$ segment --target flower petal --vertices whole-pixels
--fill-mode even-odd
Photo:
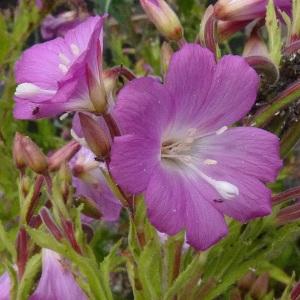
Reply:
[[[111,156],[110,170],[116,182],[126,190],[132,193],[138,194],[144,191],[156,165],[160,159],[160,149],[161,145],[160,140],[153,140],[132,135],[126,135],[119,137],[115,137],[112,149]]]
[[[211,86],[206,100],[198,114],[202,116],[199,126],[202,130],[207,128],[207,132],[217,130],[224,126],[228,126],[243,118],[253,105],[256,98],[258,85],[259,81],[258,76],[254,70],[250,67],[244,58],[237,56],[225,55],[218,63],[211,82],[206,82]]]
[[[240,175],[240,177],[233,177],[228,179],[231,183],[237,186],[239,190],[239,195],[231,200],[226,200],[222,202],[216,202],[212,205],[227,215],[241,222],[246,222],[254,218],[265,216],[270,214],[272,210],[271,205],[271,191],[265,185],[255,178],[251,176],[244,175]]]
[[[172,97],[168,92],[163,85],[152,78],[145,78],[136,79],[126,84],[124,88],[120,91],[114,111],[114,115],[121,128],[127,133],[138,135],[152,139],[153,137],[157,137],[162,134],[164,128],[170,124],[174,113],[174,106]]]
[[[172,93],[177,110],[177,122],[184,126],[187,122],[190,124],[195,121],[199,121],[199,111],[204,103],[209,100],[207,97],[210,87],[212,83],[214,70],[216,66],[216,63],[212,52],[195,44],[187,44],[180,50],[174,53],[171,59],[168,71],[166,77],[165,87]]]
[[[220,134],[212,135],[203,138],[200,145],[199,154],[203,160],[210,159],[216,161],[216,165],[206,165],[200,166],[204,173],[211,177],[218,179],[222,178],[226,180],[226,174],[230,173],[232,177],[239,178],[243,173],[256,178],[264,182],[271,182],[275,181],[278,171],[282,166],[282,162],[279,157],[279,141],[278,137],[268,132],[261,129],[249,127],[236,127],[228,130]]]

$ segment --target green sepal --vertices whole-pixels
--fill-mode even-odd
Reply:
[[[17,281],[17,273],[14,267],[11,263],[6,262],[6,266],[8,274],[9,274],[10,280],[10,299],[17,299],[18,282]]]
[[[117,261],[115,258],[116,256],[116,252],[119,250],[122,243],[123,239],[119,239],[117,243],[112,247],[109,253],[100,264],[100,271],[103,277],[104,288],[106,289],[107,293],[108,294],[111,292],[110,285],[109,279],[110,277],[110,273],[113,272],[118,265],[123,264],[124,260],[120,257],[119,256]]]
[[[23,194],[21,190],[21,184],[19,184],[20,205],[21,209],[20,214],[20,218],[21,224],[25,224],[27,223],[26,218],[29,207],[32,201],[32,197],[34,192],[34,185],[31,186],[29,192],[26,197],[25,200]]]
[[[7,233],[4,228],[2,223],[0,219],[0,238],[4,245],[6,250],[8,250],[8,251],[12,257],[12,260],[15,261],[16,261],[17,253],[15,247],[13,243],[10,239]]]
[[[162,292],[162,253],[159,240],[157,234],[151,239],[149,239],[140,256],[139,260],[137,262],[141,281],[143,288],[147,290],[147,294],[149,294],[149,299],[153,300],[157,299],[157,300],[161,298]]]
[[[120,192],[120,191],[115,183],[106,171],[101,168],[100,169],[106,180],[110,188],[110,189],[115,196],[120,200],[124,207],[127,207],[128,205],[127,201]]]
[[[266,26],[268,31],[269,41],[269,54],[271,58],[278,67],[280,62],[281,56],[281,50],[282,46],[280,29],[278,25],[279,22],[276,15],[273,0],[270,0],[267,6],[266,21]]]
[[[15,299],[21,300],[25,299],[24,300],[28,299],[30,295],[32,292],[32,288],[37,278],[37,276],[41,269],[42,262],[42,258],[41,253],[33,255],[28,261],[27,260],[25,271],[20,282],[18,284],[17,294],[17,298]]]

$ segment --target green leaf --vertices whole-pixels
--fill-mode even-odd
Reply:
[[[17,256],[16,250],[14,245],[11,241],[8,235],[3,226],[2,222],[0,220],[0,238],[1,240],[12,257],[13,259],[13,261],[15,261]]]
[[[279,22],[276,15],[273,0],[270,0],[267,6],[266,22],[266,26],[268,31],[269,39],[269,53],[271,58],[278,67],[280,62],[281,56],[281,50],[282,46],[280,29],[278,25]]]
[[[153,237],[153,239],[150,239],[147,244],[144,248],[138,261],[138,267],[141,281],[144,289],[146,288],[151,300],[160,299],[162,294],[162,253],[158,237]]]
[[[18,285],[17,298],[19,300],[24,300],[28,299],[37,276],[41,269],[42,260],[41,257],[41,253],[40,253],[33,256],[28,260],[26,264],[26,268],[23,276],[21,280]]]
[[[106,256],[103,261],[100,265],[100,270],[103,275],[104,288],[105,288],[107,292],[111,297],[108,299],[112,299],[112,296],[110,293],[110,283],[109,285],[110,274],[113,270],[115,266],[114,261],[114,257],[116,254],[116,253],[120,248],[122,241],[122,239],[120,239],[112,248],[110,251],[109,255]]]

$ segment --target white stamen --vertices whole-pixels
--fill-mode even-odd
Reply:
[[[71,129],[70,132],[71,136],[75,139],[74,140],[78,141],[81,145],[87,148],[89,148],[86,142],[85,138],[79,138],[73,129]]]
[[[239,191],[237,187],[234,185],[226,181],[219,181],[212,178],[208,176],[204,173],[193,166],[191,164],[192,169],[197,172],[200,176],[215,188],[220,195],[222,199],[226,200],[230,200],[234,199],[238,194],[239,196]]]
[[[218,130],[216,132],[217,135],[224,133],[228,128],[227,126],[224,126],[222,127]]]
[[[191,128],[187,130],[187,132],[188,136],[193,136],[196,132],[196,128]]]
[[[209,165],[216,165],[217,163],[217,161],[212,159],[206,159],[205,161],[204,159],[204,164]]]
[[[57,92],[56,91],[46,90],[42,89],[35,85],[30,83],[22,83],[17,86],[15,94],[16,96],[21,98],[28,99],[32,98],[41,94],[46,94],[53,95]]]
[[[78,56],[80,53],[78,46],[74,44],[71,44],[71,48],[73,53]]]
[[[64,65],[68,66],[70,63],[70,61],[66,55],[62,53],[60,53],[59,56],[59,58]]]
[[[59,67],[62,72],[66,74],[68,70],[68,67],[67,66],[63,64],[59,64]]]
[[[183,156],[182,160],[187,163],[191,163],[192,161],[192,157],[190,155],[187,155]]]
[[[67,112],[63,114],[59,117],[60,122],[61,121],[62,121],[68,117],[69,115],[69,113]]]

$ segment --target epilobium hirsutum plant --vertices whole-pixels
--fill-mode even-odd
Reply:
[[[296,283],[300,276],[299,253],[296,242],[300,238],[299,219],[299,203],[288,203],[300,197],[300,187],[283,192],[287,176],[294,170],[283,157],[296,159],[290,151],[299,139],[300,131],[298,122],[300,89],[298,23],[290,12],[291,1],[276,1],[267,5],[267,1],[220,1],[206,10],[197,43],[185,39],[184,32],[192,33],[196,27],[188,23],[195,19],[195,6],[183,7],[182,1],[170,5],[162,0],[141,0],[140,4],[147,14],[129,18],[130,26],[119,26],[118,5],[126,5],[125,1],[118,4],[107,1],[104,10],[113,15],[92,16],[60,37],[31,47],[19,55],[20,44],[12,46],[2,35],[4,49],[0,54],[5,62],[4,100],[11,99],[13,70],[17,84],[14,94],[15,107],[3,101],[4,116],[0,147],[8,154],[9,134],[18,129],[13,142],[13,162],[20,175],[17,195],[9,189],[17,190],[10,174],[1,173],[0,190],[5,200],[0,213],[0,253],[5,257],[0,279],[0,299],[83,299],[160,299],[164,300],[279,298],[297,299],[299,292]],[[21,29],[23,25],[18,24],[12,43],[19,33],[20,41],[44,20],[48,1],[43,2],[42,11],[29,1],[20,4],[28,20],[26,35]],[[261,18],[248,30],[250,37],[238,41],[244,46],[229,53],[230,39],[224,45],[217,43],[233,34],[222,22],[236,22],[235,32],[257,18]],[[162,74],[138,76],[129,69],[138,70],[141,64],[151,64],[151,70],[162,70]],[[16,119],[29,120],[52,117],[35,123],[7,119],[7,108]],[[279,29],[288,24],[286,43],[283,49]],[[143,23],[147,15],[157,28],[158,33]],[[7,161],[3,159],[5,172],[13,170]],[[282,24],[277,19],[280,13],[274,8],[279,8],[289,13],[280,15]],[[13,66],[9,62],[14,57],[20,57]],[[8,212],[12,207],[16,211],[9,219]],[[123,59],[129,51],[131,60]],[[114,61],[122,61],[122,65],[114,65]],[[160,65],[158,59],[161,38]]]

